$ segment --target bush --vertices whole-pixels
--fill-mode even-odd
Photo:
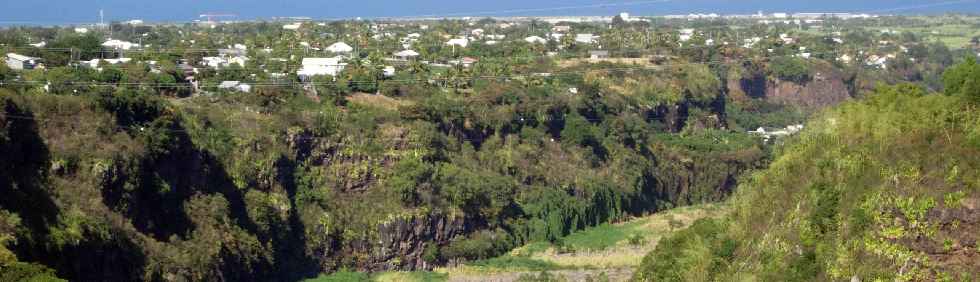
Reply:
[[[980,104],[980,65],[978,65],[975,58],[968,58],[965,62],[957,65],[947,70],[943,75],[943,80],[945,87],[944,94],[952,96],[959,96],[965,98],[975,104]]]
[[[328,275],[321,275],[316,278],[312,279],[308,279],[303,282],[367,282],[371,280],[368,274],[357,272],[353,272],[345,269]]]
[[[773,59],[769,66],[770,74],[780,79],[780,80],[791,81],[800,84],[804,84],[810,80],[809,65],[802,59],[794,57],[778,57]]]
[[[484,231],[476,233],[467,239],[453,241],[439,251],[445,259],[462,259],[466,260],[487,259],[501,254],[511,249],[513,245],[509,237],[505,232],[499,231],[492,232],[488,231]]]

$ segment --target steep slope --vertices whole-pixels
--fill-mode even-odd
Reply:
[[[82,88],[76,96],[0,90],[5,111],[0,116],[0,165],[0,192],[11,197],[0,199],[0,275],[51,275],[82,281],[144,280],[149,281],[292,281],[342,269],[369,271],[432,269],[436,266],[493,257],[528,241],[552,241],[584,228],[674,207],[722,200],[735,188],[737,175],[766,163],[767,153],[756,139],[744,133],[723,130],[725,109],[714,102],[725,100],[718,81],[706,66],[683,70],[687,75],[647,74],[662,81],[643,95],[618,91],[594,81],[572,81],[580,90],[574,96],[562,82],[529,86],[519,82],[492,82],[469,91],[446,92],[432,86],[385,105],[326,94],[317,102],[293,89],[261,88],[251,93],[218,93],[209,97],[167,99],[137,87]]]
[[[976,97],[977,71],[972,78],[953,77],[946,80],[951,95],[931,94],[916,86],[902,85],[880,88],[863,101],[847,103],[812,120],[803,134],[785,146],[769,169],[755,174],[741,186],[733,198],[734,214],[721,220],[704,220],[666,240],[645,258],[634,279],[640,281],[824,281],[841,280],[864,281],[977,281],[980,271],[980,111],[970,97]]]
[[[727,79],[726,83],[732,97],[737,102],[745,103],[751,99],[760,99],[771,103],[799,108],[811,112],[834,106],[850,99],[852,94],[845,80],[845,74],[837,67],[825,61],[814,59],[799,63],[802,72],[789,77],[774,70],[779,64],[766,64],[767,71],[762,67],[747,63],[742,66],[735,66],[733,71]]]

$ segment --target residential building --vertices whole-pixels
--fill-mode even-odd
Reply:
[[[534,44],[546,44],[547,42],[547,40],[541,37],[537,36],[530,36],[524,39],[524,40],[529,43]]]
[[[451,39],[445,43],[447,44],[445,45],[457,46],[462,47],[464,48],[468,46],[469,42],[469,40],[465,38],[454,38],[456,39]]]
[[[39,65],[40,58],[31,57],[13,53],[7,53],[6,63],[9,68],[15,70],[28,70],[33,69]]]
[[[119,40],[113,39],[109,39],[109,40],[103,43],[102,46],[109,48],[120,50],[129,50],[134,48],[138,48],[141,46],[138,44],[126,41]]]
[[[342,62],[342,57],[335,57],[331,58],[304,58],[302,61],[302,68],[296,73],[301,79],[306,80],[314,76],[323,75],[335,76],[339,74],[343,71],[347,64]]]
[[[609,51],[605,50],[591,50],[593,51],[589,51],[590,59],[606,59],[610,57],[610,55]]]
[[[598,40],[599,36],[596,36],[592,34],[576,34],[575,41],[576,43],[590,44],[594,43]]]
[[[393,54],[396,59],[405,60],[410,60],[414,59],[420,55],[418,52],[411,50],[402,50],[404,51],[400,51]]]
[[[223,81],[218,85],[218,89],[231,90],[236,90],[242,92],[248,93],[251,89],[251,85],[243,83],[239,81]]]
[[[349,53],[353,52],[354,48],[344,42],[337,42],[327,47],[326,50],[327,51],[334,53]]]

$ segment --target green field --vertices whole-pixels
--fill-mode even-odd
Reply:
[[[473,262],[458,267],[437,269],[436,272],[445,273],[452,277],[464,277],[469,280],[490,279],[504,279],[507,275],[511,277],[546,271],[558,273],[572,273],[595,277],[608,271],[624,271],[628,273],[639,264],[646,253],[654,249],[661,238],[685,227],[701,218],[717,218],[727,213],[728,206],[721,204],[679,208],[617,224],[605,224],[574,233],[555,243],[541,242],[532,243],[516,249],[504,256],[492,259]]]

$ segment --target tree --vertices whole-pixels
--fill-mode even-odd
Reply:
[[[709,67],[705,65],[696,64],[687,66],[682,70],[681,77],[683,80],[686,92],[696,98],[698,101],[705,102],[713,100],[717,97],[720,92],[721,87],[721,83],[717,76],[713,73]]]
[[[770,62],[769,70],[771,74],[782,80],[790,81],[802,84],[809,81],[810,77],[808,64],[802,59],[793,57],[777,57]]]
[[[615,27],[622,27],[626,23],[624,19],[619,15],[616,15],[612,20],[612,26]]]
[[[945,87],[944,94],[952,96],[960,96],[965,98],[974,103],[980,104],[980,65],[978,65],[975,58],[968,58],[965,62],[959,64],[947,70],[943,75],[943,80]]]
[[[51,42],[48,46],[48,50],[63,49],[69,49],[77,55],[76,60],[89,60],[93,58],[101,57],[102,46],[100,38],[93,34],[77,35],[73,34],[59,38]],[[54,51],[45,52],[42,57],[48,65],[62,66],[67,65],[68,61],[73,58],[71,52],[58,50]]]
[[[4,64],[0,64],[0,81],[5,81],[9,79],[13,79],[16,76],[15,73]]]

